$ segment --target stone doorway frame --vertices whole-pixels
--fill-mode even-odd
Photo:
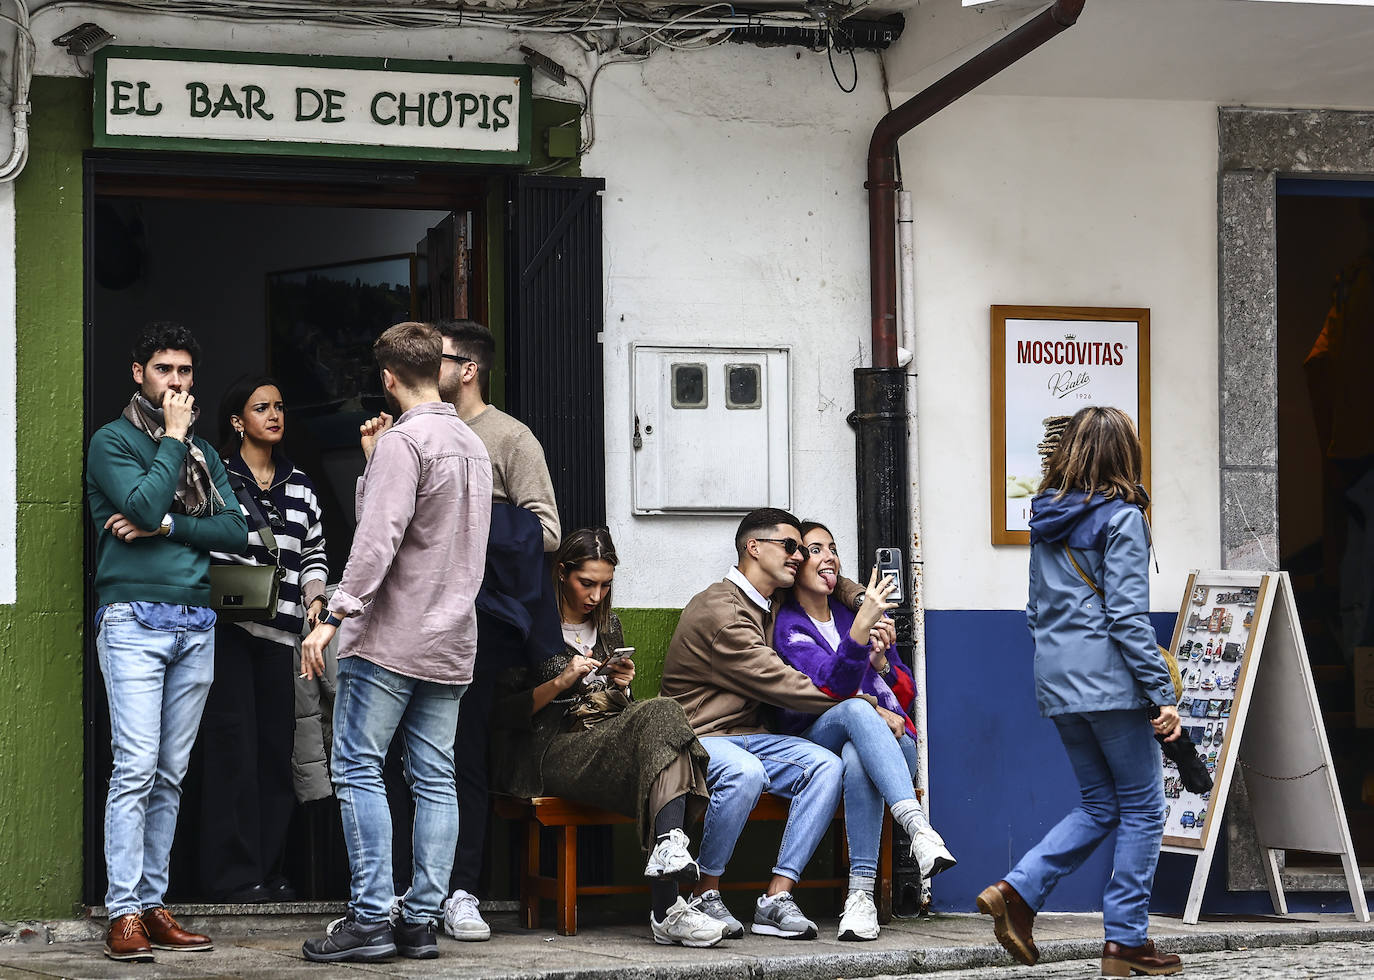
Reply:
[[[1278,458],[1277,299],[1277,180],[1286,175],[1374,180],[1374,112],[1357,110],[1224,107],[1218,109],[1219,159],[1218,216],[1219,278],[1219,451],[1222,558],[1224,568],[1271,571],[1278,568],[1277,462]],[[1235,787],[1228,828],[1227,886],[1231,890],[1266,890],[1266,886],[1242,780]],[[1285,890],[1346,891],[1343,871],[1283,876]],[[1374,874],[1363,874],[1365,889],[1374,886]]]

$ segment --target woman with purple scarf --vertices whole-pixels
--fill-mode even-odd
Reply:
[[[917,764],[915,728],[906,712],[916,693],[912,675],[896,654],[892,624],[885,617],[862,644],[850,634],[856,615],[832,596],[841,571],[834,538],[824,525],[808,521],[801,524],[803,563],[790,596],[780,609],[775,620],[773,646],[780,656],[824,690],[853,690],[860,676],[859,690],[877,700],[877,710],[867,700],[850,697],[819,716],[788,710],[779,710],[780,730],[807,738],[841,756],[845,765],[843,798],[851,866],[849,890],[838,932],[841,940],[876,940],[879,930],[873,899],[884,802],[912,840],[912,854],[927,879],[957,863],[927,819],[912,785]],[[878,587],[885,596],[894,587],[890,582]]]

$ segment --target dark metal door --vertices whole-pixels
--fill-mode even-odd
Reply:
[[[507,251],[507,411],[529,426],[545,450],[564,531],[605,525],[603,357],[599,334],[603,327],[601,179],[514,176],[509,187]]]

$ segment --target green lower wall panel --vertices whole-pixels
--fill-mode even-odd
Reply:
[[[657,696],[661,680],[664,658],[681,613],[681,609],[645,608],[617,608],[616,612],[622,623],[626,645],[636,647],[635,661],[636,673],[632,688],[635,697],[641,699]]]
[[[27,166],[15,184],[16,246],[18,473],[18,602],[0,609],[0,867],[0,920],[71,915],[80,898],[82,863],[83,721],[82,586],[82,401],[83,357],[82,154],[91,137],[89,80],[38,78],[32,86],[31,149]]]

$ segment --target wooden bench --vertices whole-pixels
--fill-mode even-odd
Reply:
[[[556,932],[567,937],[577,933],[577,897],[648,892],[648,884],[620,885],[579,885],[577,878],[577,830],[579,826],[634,823],[633,819],[617,813],[555,797],[520,798],[492,795],[497,816],[523,824],[524,851],[520,887],[523,926],[528,929],[538,928],[541,898],[555,902]],[[880,923],[890,922],[892,905],[892,826],[890,814],[885,811],[880,846],[875,900]],[[803,879],[798,888],[848,889],[847,858],[842,809],[836,815],[837,844],[834,877]],[[750,816],[750,821],[786,821],[790,800],[764,793]],[[559,828],[555,877],[540,874],[541,828]],[[732,881],[726,878],[721,885],[722,890],[750,890],[761,893],[767,888],[768,881]]]

